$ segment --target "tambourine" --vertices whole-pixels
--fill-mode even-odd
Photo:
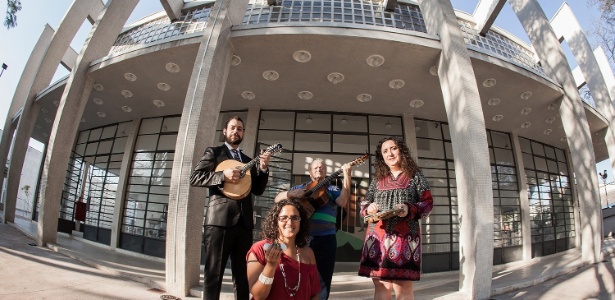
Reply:
[[[378,212],[364,217],[364,222],[367,223],[374,223],[379,221],[382,220],[388,219],[399,215],[397,214],[400,213],[404,211],[404,209],[402,208],[396,208],[398,209],[394,209],[383,211]]]

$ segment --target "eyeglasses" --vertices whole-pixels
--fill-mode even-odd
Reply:
[[[296,215],[291,216],[281,215],[283,216],[278,216],[278,218],[277,218],[279,222],[288,222],[286,221],[291,220],[293,222],[299,222],[301,219],[301,217]]]

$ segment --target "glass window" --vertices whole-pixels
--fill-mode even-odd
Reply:
[[[159,133],[161,129],[161,123],[162,125],[163,118],[150,118],[148,119],[144,119],[141,121],[141,125],[139,131],[139,135]]]
[[[344,115],[333,115],[333,131],[350,132],[367,132],[367,120],[366,116]]]
[[[296,120],[296,129],[298,130],[331,131],[331,114],[324,114],[312,113],[308,114],[304,113],[298,113]]]
[[[331,135],[326,133],[309,133],[297,132],[295,138],[295,150],[300,151],[307,151],[330,152],[331,150]]]
[[[266,129],[279,130],[293,130],[294,128],[295,113],[293,112],[265,111],[261,112],[260,127],[259,125],[260,130]]]
[[[69,220],[73,220],[74,203],[83,196],[83,201],[87,202],[86,223],[89,228],[83,238],[103,243],[109,243],[108,238],[99,235],[98,228],[110,230],[113,217],[117,187],[123,154],[123,147],[113,155],[109,155],[117,140],[117,128],[124,128],[132,122],[113,124],[103,127],[83,131],[79,133],[79,142],[75,146],[69,166],[61,201],[60,217]],[[84,177],[87,181],[83,182]]]
[[[382,116],[369,116],[369,129],[370,133],[375,134],[390,135],[388,136],[395,135],[403,135],[401,123],[401,119],[397,117],[397,118],[386,117]]]
[[[368,137],[364,135],[351,135],[333,134],[333,152],[354,153],[366,153],[369,151],[366,147],[368,144]]]
[[[138,136],[137,141],[135,147],[135,151],[138,152],[155,150],[157,146],[158,142],[158,135],[142,135]]]
[[[513,221],[519,218],[520,206],[519,187],[517,183],[516,163],[514,159],[512,148],[509,146],[512,144],[510,135],[506,133],[489,130],[487,130],[487,135],[491,140],[489,147],[494,157],[491,163],[494,200],[494,248],[501,248],[521,245],[521,231],[514,229]],[[510,258],[508,258],[501,252],[494,252],[494,255],[501,255],[493,259],[503,263],[510,262]]]
[[[264,144],[271,145],[278,143],[281,143],[284,149],[289,150],[294,150],[294,141],[293,139],[294,135],[293,131],[287,131],[265,130],[260,130],[258,136],[259,142]]]
[[[528,196],[530,200],[530,211],[532,243],[537,244],[555,240],[564,247],[557,246],[556,252],[560,252],[575,247],[574,241],[570,237],[575,237],[574,222],[574,217],[572,213],[568,219],[557,212],[573,211],[571,189],[561,187],[568,184],[569,179],[562,170],[567,170],[567,164],[563,156],[564,162],[559,161],[561,155],[564,151],[556,148],[523,138],[519,138],[521,142],[532,145],[529,155],[536,161],[536,167],[531,167],[526,164],[526,171],[528,187]],[[534,255],[541,256],[548,254],[543,252],[544,247],[538,245]]]

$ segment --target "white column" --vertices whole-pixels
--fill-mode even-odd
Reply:
[[[519,184],[519,196],[521,212],[522,255],[523,260],[530,260],[532,254],[531,250],[532,246],[531,237],[530,208],[528,193],[527,177],[526,176],[522,150],[520,144],[518,133],[513,132],[511,135],[512,141],[512,148],[514,153],[516,166],[517,166],[517,180]]]
[[[557,37],[562,37],[568,44],[577,62],[593,98],[597,109],[606,119],[609,125],[605,133],[605,140],[611,164],[611,169],[615,169],[615,109],[604,77],[599,63],[593,52],[585,34],[572,10],[568,4],[564,2],[550,23]],[[604,68],[610,68],[608,63]]]
[[[65,178],[57,174],[65,174],[79,125],[94,82],[88,75],[89,66],[91,62],[108,54],[117,36],[139,0],[109,0],[100,15],[78,57],[76,65],[70,74],[61,99],[51,132],[41,183],[40,197],[41,201],[38,228],[39,235],[38,240],[39,246],[56,241],[56,231]],[[60,51],[58,61],[66,51]]]
[[[581,221],[580,233],[582,238],[582,259],[587,262],[594,263],[599,260],[602,242],[601,231],[602,223],[599,203],[598,180],[595,168],[595,159],[590,130],[588,126],[582,99],[575,84],[571,71],[558,39],[537,0],[508,0],[517,15],[529,37],[540,60],[546,74],[563,87],[564,94],[560,103],[560,112],[564,129],[568,138],[568,144],[577,184],[580,203]]]
[[[244,138],[241,144],[241,148],[244,153],[254,158],[257,157],[259,150],[256,143],[257,136],[260,117],[260,107],[250,106],[248,110],[247,118],[244,122],[245,129]]]
[[[232,56],[230,39],[231,25],[242,22],[249,0],[218,0],[212,8],[209,19],[203,33],[190,79],[179,128],[170,187],[166,250],[166,286],[169,293],[179,295],[187,295],[190,288],[199,285],[200,273],[199,269],[206,188],[191,188],[189,179],[194,167],[198,162],[206,147],[216,145],[216,127]]]
[[[50,45],[54,32],[50,26],[46,24],[28,60],[22,73],[9,108],[1,138],[0,145],[0,175],[0,187],[4,185],[4,175],[7,170],[6,167],[10,151],[14,142],[13,136],[21,117],[23,117],[23,112],[18,120],[14,120],[18,111],[24,107],[30,90],[37,75],[37,70],[45,56],[46,51]],[[15,209],[8,209],[6,204],[12,202],[9,206],[14,207],[17,198],[9,197],[5,194],[3,196],[5,200],[4,215],[3,222],[14,222]],[[7,195],[9,189],[8,185],[14,183],[7,181]],[[27,137],[27,144],[29,141],[29,134]],[[20,144],[25,142],[20,140]],[[18,178],[16,185],[19,184]],[[3,190],[0,188],[0,194]]]
[[[404,137],[406,144],[410,150],[412,159],[418,164],[418,152],[416,138],[415,120],[413,114],[406,111],[403,115]]]
[[[439,35],[442,48],[438,70],[449,126],[453,151],[459,204],[459,214],[460,232],[459,239],[460,271],[459,285],[461,297],[468,299],[485,299],[491,296],[491,281],[493,258],[493,227],[494,213],[491,172],[490,161],[486,159],[489,155],[485,123],[476,78],[465,42],[453,8],[449,0],[421,0],[419,4],[425,20],[429,33]]]
[[[139,130],[141,119],[134,119],[128,129],[124,152],[121,164],[119,177],[117,185],[116,196],[114,207],[114,211],[111,230],[110,247],[112,249],[118,248],[122,226],[123,212],[124,204],[126,200],[126,193],[131,166],[133,159],[133,153]]]

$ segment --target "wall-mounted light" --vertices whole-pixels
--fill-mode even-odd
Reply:
[[[172,62],[170,62],[166,64],[165,67],[166,70],[171,73],[178,73],[180,71],[180,67],[176,64]]]
[[[491,106],[496,106],[500,104],[501,100],[498,98],[492,98],[488,100],[488,105]]]
[[[520,95],[521,100],[522,99],[525,100],[529,99],[532,95],[532,92],[530,91],[526,91],[524,92]]]
[[[374,67],[378,67],[382,65],[385,61],[384,57],[380,55],[376,54],[372,55],[371,55],[366,59],[366,63],[370,66]]]
[[[133,82],[137,80],[137,76],[135,74],[128,72],[124,74],[124,78],[129,81]]]
[[[328,81],[329,81],[334,84],[337,84],[341,82],[345,79],[345,76],[343,74],[336,72],[332,72],[334,73],[330,73],[327,77]]]
[[[313,120],[311,117],[311,115],[308,115],[308,116],[305,121],[307,124],[312,124]]]
[[[266,70],[268,71],[264,71],[262,75],[264,79],[268,80],[269,81],[274,81],[278,79],[279,77],[279,73],[273,70]]]
[[[305,63],[311,60],[311,54],[309,51],[305,50],[300,50],[293,53],[293,59],[298,62],[303,63]]]
[[[483,86],[489,88],[495,86],[497,82],[495,78],[490,78],[483,81]]]
[[[347,126],[348,120],[346,118],[342,118],[340,121],[341,125],[345,126],[346,124]]]
[[[171,88],[172,87],[168,84],[163,82],[157,84],[157,88],[162,91],[169,91]]]
[[[247,100],[251,100],[255,99],[256,96],[254,92],[250,91],[245,91],[241,93],[242,98],[243,98]]]
[[[410,107],[415,108],[419,108],[423,106],[424,105],[424,101],[419,99],[415,99],[413,100],[409,103]]]
[[[386,124],[385,125],[386,130],[387,129],[391,129],[392,127],[392,125],[388,120]]]
[[[234,55],[233,56],[231,61],[231,65],[234,66],[236,66],[240,64],[241,64],[241,60],[240,56]]]
[[[357,100],[360,102],[370,102],[368,101],[372,100],[372,96],[370,94],[364,93],[365,94],[360,94],[357,96]]]

